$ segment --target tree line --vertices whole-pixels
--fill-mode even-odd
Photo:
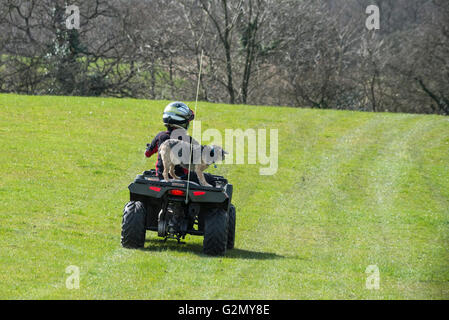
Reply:
[[[0,4],[0,92],[28,94],[129,97],[155,99],[194,100],[196,92],[201,51],[204,55],[200,84],[199,99],[204,101],[262,105],[277,105],[382,112],[431,113],[449,115],[449,1],[445,0],[147,0],[2,0]],[[380,30],[366,29],[366,9],[371,4],[380,8]],[[79,29],[68,29],[66,8],[70,5],[79,6],[80,20]]]

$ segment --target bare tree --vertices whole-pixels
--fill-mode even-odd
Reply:
[[[227,81],[226,86],[229,96],[229,102],[234,105],[235,101],[235,92],[233,80],[233,64],[232,55],[233,33],[237,21],[241,13],[243,2],[243,0],[235,1],[235,2],[226,0],[212,1],[200,0],[202,8],[210,19],[218,35],[218,37],[224,49]]]
[[[421,90],[430,98],[432,111],[449,115],[449,3],[446,1],[434,0],[435,11],[427,16],[427,21],[423,27],[417,30],[418,34],[415,53],[416,65],[412,70],[416,70],[413,75]]]
[[[249,104],[278,104],[303,107],[347,109],[353,110],[411,112],[449,114],[449,30],[449,3],[444,0],[229,0],[154,0],[146,2],[137,0],[73,0],[69,2],[80,7],[81,29],[68,31],[65,25],[66,0],[5,0],[0,3],[0,91],[33,94],[96,95],[161,99],[191,99],[195,97],[201,51],[204,52],[203,69],[200,85],[200,99],[211,101]],[[370,31],[365,28],[365,8],[371,4],[379,5],[381,12],[381,30]]]

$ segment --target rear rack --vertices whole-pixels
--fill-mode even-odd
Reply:
[[[171,181],[159,180],[154,169],[149,171],[144,171],[143,174],[136,175],[135,183],[151,185],[163,187],[187,188],[187,180],[169,180]],[[190,181],[189,189],[194,190],[219,191],[223,190],[228,183],[227,178],[226,180],[223,176],[213,175],[212,176],[214,180],[215,187],[202,186],[197,183]]]

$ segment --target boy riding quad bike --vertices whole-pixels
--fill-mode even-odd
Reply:
[[[226,250],[234,248],[235,233],[236,211],[231,202],[233,188],[224,177],[205,173],[206,181],[213,187],[201,186],[195,173],[191,172],[189,178],[188,171],[179,166],[175,166],[175,174],[181,178],[180,180],[162,180],[163,164],[158,153],[158,159],[155,170],[146,171],[140,175],[129,185],[130,195],[130,200],[124,208],[122,223],[121,241],[122,247],[133,248],[140,248],[144,246],[146,230],[157,231],[159,236],[166,240],[171,238],[179,241],[185,238],[186,234],[204,236],[203,245],[204,254],[215,255],[224,255]],[[151,143],[147,145],[145,156],[150,157],[157,152],[162,143],[170,138],[175,129],[187,130],[190,123],[194,118],[194,113],[183,102],[172,102],[164,109],[163,122],[168,129],[157,134]],[[189,137],[191,143],[197,143],[193,138]]]

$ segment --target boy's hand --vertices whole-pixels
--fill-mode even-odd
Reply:
[[[152,156],[151,155],[155,153],[154,149],[152,152],[151,148],[151,144],[147,143],[146,146],[147,147],[145,152],[145,156],[148,158]]]

